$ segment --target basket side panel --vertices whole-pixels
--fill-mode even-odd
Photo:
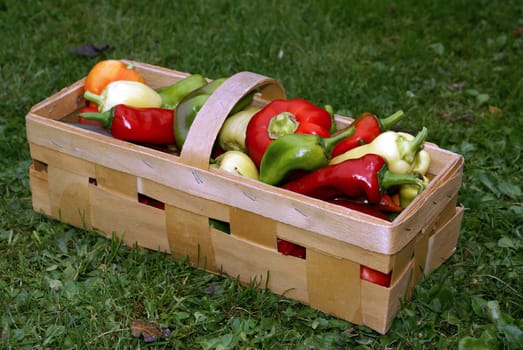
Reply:
[[[463,217],[464,209],[461,207],[457,207],[454,216],[443,225],[430,238],[428,244],[428,250],[426,264],[424,268],[427,274],[433,271],[437,268],[455,252],[456,247]]]
[[[399,252],[392,256],[393,265],[391,279],[391,283],[394,284],[397,280],[401,279],[405,271],[405,268],[409,265],[411,265],[415,254],[416,244],[416,240],[413,240]]]
[[[190,75],[187,73],[175,70],[140,62],[123,59],[122,61],[129,63],[134,65],[136,69],[142,76],[146,81],[147,84],[154,88],[165,86],[172,84],[179,80]]]
[[[384,335],[390,328],[396,313],[400,306],[402,300],[406,297],[412,274],[412,263],[405,268],[400,277],[392,286],[388,288],[372,283],[365,281],[361,281],[361,293],[362,297],[361,302],[363,321],[364,324]]]
[[[33,208],[36,212],[40,212],[49,216],[51,215],[50,199],[49,197],[48,178],[47,167],[42,167],[37,165],[37,162],[33,161],[33,163],[30,167],[29,172],[29,180],[30,188],[32,196],[32,204]]]
[[[425,232],[435,226],[443,213],[455,207],[456,203],[457,194],[461,185],[461,164],[457,158],[453,176],[450,177],[445,174],[440,174],[442,178],[431,180],[433,181],[425,191],[419,196],[404,210],[400,214],[394,222],[394,237],[393,241],[397,243],[397,247],[403,247],[416,237],[421,232]],[[395,254],[398,250],[393,250],[389,254]]]
[[[171,205],[165,205],[167,236],[171,253],[173,257],[179,259],[188,257],[190,264],[210,271],[217,272],[217,266],[210,234],[210,228],[208,216],[199,215]]]
[[[217,265],[221,271],[234,278],[238,277],[241,282],[245,284],[254,282],[261,288],[268,287],[272,292],[292,298],[307,304],[308,302],[306,273],[305,260],[290,256],[284,256],[276,251],[233,236],[225,234],[219,231],[213,230],[211,235],[215,253]]]
[[[367,250],[355,245],[335,239],[317,232],[302,229],[298,227],[281,223],[278,223],[276,230],[277,232],[277,237],[300,245],[304,247],[313,247],[316,251],[339,258],[351,260],[367,266],[384,273],[390,272],[393,267],[391,256]],[[350,235],[353,229],[350,227],[345,227],[346,235]]]
[[[85,77],[68,87],[64,88],[53,95],[47,98],[31,108],[30,114],[32,113],[52,119],[58,120],[63,118],[73,112],[85,106],[85,99],[83,98]]]
[[[51,165],[75,174],[81,175],[87,178],[90,177],[94,178],[96,176],[95,163],[76,157],[58,151],[50,148],[31,143],[30,146],[30,150],[32,159],[37,160],[43,163]]]
[[[96,182],[99,187],[107,190],[116,192],[119,195],[127,197],[135,200],[137,197],[137,179],[135,176],[111,169],[103,166],[97,165],[95,169],[96,169]]]
[[[164,211],[144,204],[139,203],[136,199],[132,200],[125,196],[121,196],[114,192],[106,190],[97,186],[90,184],[89,189],[91,206],[92,224],[94,228],[102,231],[107,237],[111,237],[112,233],[123,238],[124,243],[129,246],[138,245],[138,246],[162,252],[169,252],[169,247],[166,234]]]
[[[226,222],[229,222],[229,206],[184,192],[175,189],[144,178],[138,178],[138,192],[156,199],[166,204],[200,215]]]
[[[238,208],[232,207],[230,210],[230,215],[231,235],[259,244],[269,248],[276,249],[276,221]]]
[[[50,202],[50,212],[52,217],[66,223],[77,227],[89,229],[91,225],[90,199],[88,188],[88,178],[48,164],[47,170],[48,174],[48,183]]]
[[[455,230],[455,227],[451,226],[449,230],[438,236],[442,229],[448,226],[451,221],[456,215],[456,206],[457,196],[454,196],[446,206],[438,213],[434,216],[432,224],[417,235],[414,241],[415,246],[414,250],[413,269],[413,275],[409,289],[409,297],[413,293],[415,284],[419,283],[426,275],[433,271],[435,267],[427,268],[435,259],[439,262],[438,266],[452,254],[456,246],[459,229]],[[433,251],[439,251],[437,254]],[[436,235],[439,239],[435,239]]]
[[[357,324],[362,324],[360,302],[360,264],[351,261],[346,259],[342,259],[311,249],[307,249],[307,282],[311,307],[315,308]]]
[[[413,262],[412,273],[412,277],[410,282],[409,291],[409,297],[414,289],[414,285],[418,283],[423,279],[424,275],[424,267],[427,257],[428,243],[431,232],[423,232],[416,237]]]

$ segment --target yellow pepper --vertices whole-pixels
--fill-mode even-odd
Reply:
[[[100,95],[85,90],[84,99],[97,103],[99,112],[104,112],[119,104],[124,104],[133,107],[142,108],[155,107],[157,108],[162,106],[162,98],[159,93],[144,83],[136,81],[119,80],[109,83],[105,88]]]
[[[371,153],[379,155],[386,160],[389,170],[394,173],[403,174],[411,173],[416,165],[416,157],[423,148],[423,143],[427,135],[427,129],[424,127],[415,137],[409,134],[392,131],[386,131],[377,136],[371,143],[359,146],[337,156],[332,159],[329,164],[335,164],[340,163],[348,159],[355,159],[367,154]],[[417,166],[421,167],[426,165],[424,163]]]

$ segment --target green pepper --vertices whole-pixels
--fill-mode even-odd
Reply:
[[[155,89],[160,95],[162,99],[162,108],[175,109],[181,101],[186,96],[193,91],[207,84],[206,79],[202,75],[198,74],[193,74],[176,82],[173,84]]]
[[[181,150],[185,141],[190,128],[197,114],[211,95],[227,78],[220,78],[206,84],[187,95],[176,107],[175,112],[174,132],[177,148]],[[249,105],[253,100],[255,92],[252,92],[241,99],[234,107],[230,114],[234,114]]]
[[[210,227],[223,232],[229,234],[231,233],[230,228],[230,223],[223,221],[217,219],[209,218],[208,222]]]
[[[399,187],[400,202],[400,206],[402,209],[407,207],[424,189],[415,184],[401,184]],[[428,177],[422,175],[422,182],[425,187],[428,185],[429,181]]]
[[[174,131],[176,143],[180,151],[186,139],[189,130],[197,114],[209,97],[227,78],[220,78],[206,84],[195,90],[189,94],[177,105],[175,114]]]
[[[325,166],[329,163],[334,146],[339,142],[352,133],[352,130],[347,129],[342,132],[329,138],[324,138],[320,136],[311,134],[288,134],[280,137],[269,144],[262,158],[260,165],[260,174],[259,179],[263,182],[273,185],[277,185],[287,178],[291,172],[297,170],[312,171]]]

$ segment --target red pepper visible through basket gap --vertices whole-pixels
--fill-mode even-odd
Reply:
[[[327,202],[357,211],[388,221],[391,221],[389,217],[385,213],[381,211],[375,206],[367,203],[352,201],[339,198],[341,199],[332,199],[326,200]]]
[[[331,113],[324,108],[315,105],[305,99],[295,98],[294,99],[286,100],[277,99],[272,101],[263,108],[252,117],[247,127],[245,143],[249,155],[253,160],[257,167],[259,167],[264,153],[269,144],[274,140],[281,136],[296,133],[314,134],[324,137],[329,137],[333,122]]]
[[[156,108],[136,108],[120,104],[103,113],[81,113],[80,117],[87,120],[95,120],[101,122],[105,128],[110,129],[112,136],[118,139],[140,143],[162,145],[173,145],[175,141],[173,129],[174,112],[172,109]]]

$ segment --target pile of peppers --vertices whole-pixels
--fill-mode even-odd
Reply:
[[[427,129],[423,128],[415,135],[390,130],[406,115],[401,110],[384,119],[368,112],[363,113],[348,125],[338,130],[330,106],[319,107],[304,99],[296,98],[287,100],[274,100],[252,116],[247,126],[245,139],[246,151],[258,168],[260,181],[311,197],[390,221],[416,198],[425,188],[428,183],[427,173],[430,165],[430,155],[424,148],[424,142],[427,136]]]
[[[364,112],[345,126],[337,127],[332,106],[318,106],[303,98],[281,99],[274,100],[261,107],[252,105],[254,92],[236,104],[219,132],[210,161],[210,166],[233,174],[250,178],[335,205],[364,213],[390,222],[423,191],[429,182],[427,175],[431,159],[424,147],[428,129],[423,128],[415,135],[391,130],[407,115],[400,110],[385,118],[378,118],[374,113]],[[116,60],[105,60],[96,64],[86,77],[84,97],[87,103],[78,116],[78,123],[93,124],[108,130],[114,138],[141,144],[171,146],[180,152],[195,117],[210,96],[227,78],[207,81],[202,75],[194,74],[169,85],[153,89],[133,66]],[[283,254],[301,256],[305,252],[289,242],[281,241],[277,243]]]

